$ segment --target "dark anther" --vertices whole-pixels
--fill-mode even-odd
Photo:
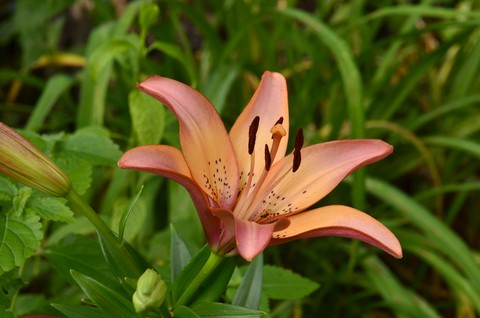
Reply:
[[[251,154],[253,153],[255,145],[257,131],[258,131],[259,124],[259,120],[260,120],[259,116],[256,116],[253,120],[249,128],[249,134],[248,149],[248,153]]]
[[[294,148],[293,155],[294,156],[293,160],[293,164],[292,171],[296,172],[300,166],[301,160],[301,149],[303,145],[304,141],[303,131],[301,128],[297,130],[297,135],[296,135]]]
[[[301,160],[301,154],[300,149],[294,149],[293,154],[294,158],[293,159],[293,164],[292,171],[295,172],[297,171],[300,166]]]
[[[271,166],[271,157],[268,145],[266,143],[265,146],[265,168],[268,172],[270,168]]]
[[[282,117],[280,117],[275,124],[275,125],[279,124],[283,124],[283,122],[284,118]]]
[[[296,135],[294,148],[299,151],[302,147],[304,142],[303,130],[300,128],[299,128]]]

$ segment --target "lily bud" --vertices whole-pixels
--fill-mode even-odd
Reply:
[[[138,280],[137,284],[137,288],[133,296],[133,304],[135,309],[137,313],[145,312],[146,310],[155,308],[160,307],[164,300],[167,292],[167,287],[161,276],[152,269],[147,269]]]
[[[21,183],[50,195],[57,196],[66,196],[70,191],[72,186],[71,182],[62,170],[54,163],[42,152],[28,141],[9,127],[0,122],[0,172]]]

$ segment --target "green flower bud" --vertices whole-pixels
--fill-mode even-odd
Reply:
[[[152,269],[147,269],[137,281],[137,288],[133,296],[133,304],[135,309],[137,313],[145,312],[146,310],[160,307],[164,300],[167,292],[167,287],[161,276]]]
[[[42,152],[24,138],[9,127],[0,122],[0,172],[21,183],[50,195],[57,196],[64,196],[70,192],[72,186],[70,181],[63,171]]]

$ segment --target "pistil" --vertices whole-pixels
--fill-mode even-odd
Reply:
[[[278,121],[275,124],[270,131],[272,134],[272,141],[273,139],[270,155],[270,157],[273,161],[275,157],[279,147],[281,139],[285,136],[286,136],[286,132],[282,124],[283,122],[283,117],[280,117]]]

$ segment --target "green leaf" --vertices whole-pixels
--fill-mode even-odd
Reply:
[[[45,295],[37,294],[30,294],[20,293],[17,297],[15,301],[15,314],[20,317],[36,312],[38,309],[43,308],[49,306],[48,300],[47,300]]]
[[[113,143],[109,137],[109,132],[105,129],[101,127],[90,126],[78,130],[73,134],[67,137],[63,143],[64,149],[75,153],[94,164],[105,165],[115,165],[122,154],[117,145]]]
[[[17,188],[13,182],[9,179],[5,177],[0,175],[0,201],[11,201],[17,194]]]
[[[85,193],[89,188],[91,184],[92,180],[92,164],[87,160],[75,154],[70,152],[71,153],[60,153],[55,157],[55,162],[67,175],[71,181],[74,190],[81,195],[85,194]]]
[[[139,14],[139,23],[143,32],[145,32],[154,24],[155,24],[158,19],[159,15],[159,10],[160,12],[158,5],[148,2],[143,2]]]
[[[470,155],[480,159],[480,144],[476,141],[470,140],[463,138],[458,137],[440,136],[430,136],[424,138],[425,143],[434,146],[438,146],[447,148],[451,148],[453,150],[462,151]]]
[[[263,266],[263,255],[259,254],[250,264],[240,286],[239,286],[231,304],[252,309],[258,309],[260,302],[262,294]]]
[[[416,254],[420,258],[424,259],[428,263],[441,274],[446,283],[450,286],[452,290],[463,293],[468,298],[470,303],[475,309],[477,313],[480,313],[480,299],[472,286],[466,278],[462,276],[460,272],[447,260],[432,252],[427,239],[426,241],[425,236],[409,233],[409,238],[404,234],[401,235],[402,239],[402,248]]]
[[[175,306],[174,317],[181,318],[200,318],[200,316],[198,315],[191,309],[190,308],[183,305],[181,305],[176,307]]]
[[[203,267],[207,260],[210,254],[210,250],[206,244],[191,260],[183,269],[179,274],[176,279],[171,288],[171,294],[174,304],[178,300],[185,291],[191,282],[197,275]]]
[[[420,296],[413,292],[410,288],[406,288],[402,285],[391,271],[377,257],[371,256],[372,257],[365,258],[362,263],[368,280],[367,284],[378,291],[392,308],[393,307],[400,317],[438,318],[440,317],[428,302]]]
[[[372,194],[390,205],[413,225],[422,231],[423,235],[429,238],[436,248],[438,252],[442,253],[467,274],[471,284],[478,294],[480,292],[480,270],[474,256],[469,247],[456,232],[452,231],[447,225],[436,217],[428,210],[403,192],[389,184],[383,181],[369,177],[366,184],[367,188]]]
[[[214,280],[211,276],[202,286],[201,285],[194,296],[194,300],[199,301],[208,301],[217,300],[224,292],[235,268],[236,262],[236,258],[232,257],[228,257],[223,259],[221,264],[216,267],[215,271],[210,275],[214,275]],[[198,275],[209,258],[211,252],[209,247],[206,244],[192,259],[179,274],[176,279],[171,288],[171,295],[174,303],[176,303],[184,293],[196,276]]]
[[[96,80],[99,75],[108,67],[110,66],[113,61],[123,54],[128,51],[137,49],[136,45],[135,45],[133,40],[134,36],[125,36],[124,38],[120,38],[110,39],[94,50],[89,57],[88,62],[88,70],[92,75],[93,79]]]
[[[32,215],[22,218],[12,217],[2,214],[0,217],[0,275],[16,267],[22,266],[27,258],[33,255],[34,251],[40,246],[40,241],[43,236],[42,227],[39,216]]]
[[[110,78],[112,71],[111,65],[106,66],[99,75],[95,78],[87,71],[83,71],[83,77],[81,83],[79,106],[78,106],[76,122],[78,127],[87,127],[93,125],[101,126],[103,123],[106,105],[106,97]],[[101,30],[102,29],[96,29],[96,31]],[[95,35],[95,31],[91,33]]]
[[[26,0],[20,0],[15,2],[15,8],[13,18],[13,24],[15,29],[18,33],[18,40],[21,47],[21,69],[28,69],[33,65],[36,59],[44,53],[53,49],[49,44],[49,39],[55,38],[55,21],[53,17],[63,10],[69,5],[68,1],[38,2]]]
[[[120,199],[115,202],[114,207],[114,215],[118,215],[115,211],[119,211],[123,210],[118,225],[119,240],[124,240],[124,234],[127,227],[127,222],[132,214],[131,222],[128,222],[129,226],[127,232],[127,236],[125,240],[129,241],[135,237],[141,229],[146,217],[146,209],[143,200],[139,201],[139,199],[143,189],[143,185],[134,198],[130,201],[127,199],[124,200]],[[118,205],[123,206],[121,210],[118,207]]]
[[[16,196],[13,199],[13,208],[15,212],[15,215],[18,216],[22,215],[26,206],[28,201],[30,198],[32,194],[32,189],[28,187],[24,186],[22,186],[18,191]]]
[[[56,198],[40,196],[35,196],[30,200],[29,200],[26,207],[26,211],[30,213],[30,212],[35,214],[46,220],[61,222],[73,223],[75,220],[73,216],[73,212],[62,202]]]
[[[1,312],[4,316],[1,317],[3,318],[16,318],[14,314],[8,309],[9,308],[0,303],[0,314]]]
[[[170,239],[171,245],[170,253],[171,259],[171,276],[173,282],[178,275],[183,269],[190,261],[192,257],[185,243],[176,230],[172,223],[170,226],[171,241]]]
[[[73,270],[72,269],[71,274],[80,287],[94,304],[101,310],[103,311],[104,317],[119,318],[127,318],[138,317],[134,310],[131,299],[128,299],[94,279]]]
[[[317,289],[320,286],[315,282],[301,276],[289,270],[277,267],[266,265],[264,268],[263,291],[268,298],[274,299],[291,300],[304,298]]]
[[[480,66],[480,44],[478,41],[473,48],[469,48],[466,44],[465,47],[466,47],[465,52],[462,57],[462,64],[457,66],[457,70],[455,76],[453,76],[453,81],[451,89],[451,94],[450,99],[455,100],[465,96],[469,93],[477,92],[478,77],[478,73]]]
[[[71,234],[80,234],[86,236],[90,234],[94,234],[96,230],[92,223],[84,216],[80,216],[76,218],[75,223],[64,224],[60,225],[53,233],[51,233],[46,242],[46,246],[52,246],[56,244],[61,240],[67,236]]]
[[[69,318],[105,318],[104,313],[100,310],[94,307],[90,307],[78,305],[62,304],[52,304],[53,307],[65,315]]]
[[[119,280],[123,282],[125,278],[131,278],[136,279],[145,272],[145,270],[152,267],[139,253],[136,249],[134,249],[127,241],[118,242],[118,246],[112,246],[100,235],[98,235],[99,240],[102,252],[106,261],[110,267],[112,272]],[[128,253],[129,257],[132,261],[131,267],[127,267],[121,260],[125,258],[121,257],[122,253]]]
[[[235,79],[239,76],[240,71],[237,67],[229,65],[224,65],[217,68],[213,74],[209,77],[209,81],[206,81],[202,91],[205,95],[212,103],[220,114],[222,112],[226,103],[226,99],[231,89]]]
[[[153,144],[158,144],[160,141],[163,135],[165,124],[165,113],[164,106],[152,97],[136,90],[129,93],[129,107],[132,123],[134,133],[140,145]]]
[[[352,127],[352,137],[361,139],[364,135],[364,114],[362,100],[363,90],[361,76],[352,54],[351,50],[347,42],[339,36],[327,25],[320,19],[304,11],[293,8],[286,8],[278,12],[281,14],[299,21],[303,23],[315,33],[320,41],[321,41],[330,49],[336,60],[336,64],[338,67],[342,77],[344,94],[346,99]]]
[[[72,85],[73,81],[71,77],[62,74],[58,74],[51,77],[48,81],[36,105],[25,127],[26,130],[36,131],[41,128],[47,116],[51,111],[55,103],[64,91],[65,91]]]
[[[205,237],[204,232],[195,207],[188,192],[178,183],[168,179],[168,208],[169,206],[168,217],[170,223],[175,224],[175,227],[189,247],[194,250],[192,247],[200,248],[202,245],[197,242],[205,242]]]
[[[179,47],[178,45],[159,41],[155,41],[148,47],[148,51],[157,50],[170,57],[176,60],[183,65],[187,72],[189,76],[191,83],[193,87],[195,86],[197,81],[196,78],[196,72],[195,65]]]
[[[73,281],[69,270],[74,270],[83,273],[108,286],[119,286],[118,280],[112,275],[112,271],[105,261],[99,245],[98,241],[92,238],[79,235],[70,235],[63,240],[55,245],[46,248],[44,254],[53,268],[67,279]]]
[[[0,274],[0,313],[2,313],[2,308],[6,309],[11,307],[11,303],[16,296],[19,290],[24,287],[25,283],[19,275],[18,270],[14,269],[5,273]]]
[[[243,318],[252,317],[250,318],[259,317],[264,317],[266,314],[263,312],[238,306],[227,304],[222,303],[204,302],[198,302],[191,306],[192,310],[196,313],[201,317],[219,317]]]

